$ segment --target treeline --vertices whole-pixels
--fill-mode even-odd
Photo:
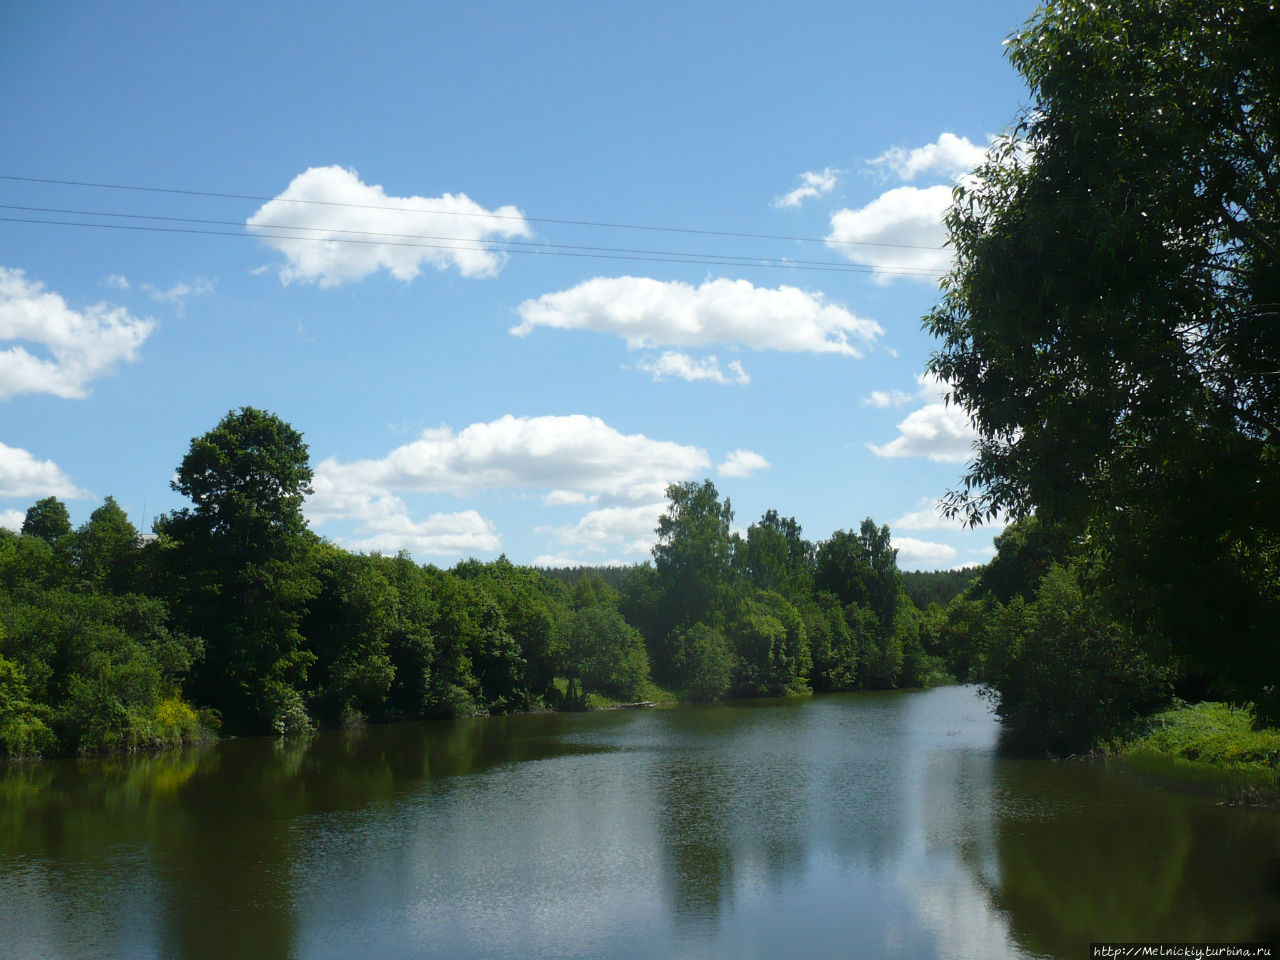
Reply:
[[[953,266],[925,323],[937,342],[930,366],[980,434],[961,484],[945,501],[961,519],[1022,518],[1000,537],[998,557],[939,623],[965,675],[989,684],[1000,714],[1011,728],[1057,750],[1081,750],[1114,736],[1170,697],[1252,704],[1260,722],[1280,723],[1280,299],[1280,73],[1257,65],[1280,63],[1280,18],[1268,0],[1208,5],[1187,0],[1054,0],[1008,40],[1007,56],[1029,86],[1030,100],[1013,128],[994,142],[985,163],[959,183],[946,221]]]
[[[74,530],[65,505],[50,497],[30,507],[20,534],[0,530],[0,755],[61,755],[173,745],[217,731],[230,734],[285,733],[323,725],[545,709],[581,709],[603,702],[675,696],[691,700],[924,684],[942,673],[939,657],[922,639],[920,615],[905,594],[887,529],[869,521],[815,545],[802,537],[798,523],[770,511],[742,537],[731,532],[733,512],[710,481],[672,485],[652,564],[606,571],[543,572],[506,561],[464,561],[448,571],[416,564],[408,557],[352,554],[312,534],[301,512],[312,474],[302,435],[274,415],[244,407],[192,442],[172,484],[193,506],[156,519],[156,537],[145,543],[112,497]]]

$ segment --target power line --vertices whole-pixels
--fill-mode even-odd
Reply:
[[[727,260],[748,261],[753,265],[773,265],[798,269],[819,268],[848,271],[866,266],[834,261],[762,257],[727,254],[709,254],[693,252],[591,246],[508,239],[481,239],[363,230],[336,227],[262,223],[246,224],[236,221],[90,210],[39,207],[13,204],[0,204],[0,209],[74,216],[108,217],[121,219],[158,221],[213,226],[248,227],[254,230],[301,230],[323,233],[353,234],[358,236],[412,240],[442,241],[453,244],[473,244],[473,246],[446,247],[450,249],[485,251],[496,245],[506,249],[511,246],[535,248],[547,251],[558,250],[635,255],[642,257],[689,258],[686,262],[722,263]],[[276,234],[252,234],[263,239],[299,239],[344,241],[347,237],[294,237]],[[896,268],[929,276],[935,272],[919,268]],[[59,221],[32,221],[18,222],[55,223]],[[528,252],[520,249],[509,252]]]
[[[922,250],[940,250],[942,247],[869,241],[838,240],[823,238],[751,233],[639,224],[557,218],[505,215],[487,212],[451,211],[322,200],[290,198],[184,189],[19,176],[0,174],[0,180],[55,185],[157,193],[223,199],[233,199],[260,202],[283,202],[396,212],[468,217],[602,228],[664,232],[746,239],[756,239],[852,246],[862,246]]]
[[[459,246],[454,244],[364,239],[352,237],[321,237],[280,234],[258,235],[244,232],[130,224],[48,220],[30,218],[0,217],[0,222],[91,228],[264,239],[288,239],[314,242],[413,247],[468,251],[498,249],[506,253],[633,261],[808,270],[813,271],[872,273],[932,277],[937,271],[911,268],[886,268],[853,264],[839,264],[832,266],[794,266],[791,262],[727,256],[712,260],[713,255],[689,255],[653,256],[579,252],[564,250],[509,248],[503,246],[504,241],[484,241],[485,246]],[[705,259],[691,259],[698,256]]]

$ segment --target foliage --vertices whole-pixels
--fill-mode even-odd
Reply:
[[[560,621],[561,643],[565,652],[565,671],[570,678],[580,680],[584,692],[601,694],[623,700],[634,700],[649,674],[649,663],[642,636],[614,609],[605,604],[595,603],[570,612]]]
[[[56,546],[62,539],[71,533],[71,525],[69,513],[65,505],[55,497],[51,496],[39,500],[27,510],[21,530],[22,535],[40,538],[52,546]]]
[[[1172,677],[1169,667],[1151,658],[1127,627],[1106,615],[1082,587],[1082,567],[1053,565],[1044,577],[1033,601],[1017,596],[1007,605],[998,605],[988,627],[991,634],[983,675],[999,716],[1015,731],[1037,745],[1056,751],[1088,750],[1099,736],[1112,735],[1131,720],[1168,699]]]
[[[55,748],[56,740],[52,731],[47,724],[49,709],[31,701],[23,669],[17,664],[0,655],[0,756],[23,757],[38,756]]]
[[[730,584],[733,544],[730,534],[733,513],[730,502],[721,503],[715,485],[708,479],[698,483],[690,481],[671,485],[666,489],[669,505],[657,524],[657,542],[653,548],[654,568],[665,601],[662,608],[666,621],[662,634],[674,626],[715,619],[722,610],[726,585]]]
[[[678,628],[669,645],[676,652],[676,672],[682,678],[684,698],[693,702],[708,702],[723,696],[729,688],[732,679],[733,657],[728,642],[723,633],[703,623],[698,623],[685,628]]]
[[[1140,633],[1169,638],[1227,693],[1256,700],[1266,716],[1280,711],[1280,647],[1273,639],[1280,606],[1280,376],[1280,76],[1280,20],[1269,0],[1206,4],[1195,0],[1062,1],[1044,8],[1009,44],[1009,58],[1031,87],[1033,99],[1014,131],[996,144],[987,163],[959,186],[947,224],[957,263],[927,324],[941,344],[930,365],[973,418],[982,438],[962,489],[949,497],[950,508],[976,521],[1003,511],[1018,517],[1030,513],[1105,543],[1115,592],[1141,614]]]
[[[225,727],[233,732],[260,732],[307,727],[299,713],[299,694],[315,655],[307,649],[299,624],[317,589],[312,542],[300,509],[312,476],[303,436],[274,415],[247,407],[228,413],[212,431],[193,439],[172,486],[192,499],[195,507],[156,520],[157,530],[176,541],[167,587],[183,613],[188,631],[204,636],[206,655],[193,676],[193,689],[201,701],[218,705]]]
[[[903,589],[918,610],[923,611],[932,603],[944,606],[965,591],[973,579],[981,574],[984,568],[980,566],[969,566],[958,569],[929,571],[901,571]]]
[[[778,593],[757,590],[753,595],[743,598],[728,625],[726,632],[734,657],[731,689],[735,695],[756,697],[807,691],[811,659],[808,640],[803,621],[796,608]]]
[[[1252,709],[1218,702],[1174,705],[1143,720],[1133,732],[1108,744],[1108,752],[1141,773],[1175,782],[1209,787],[1233,802],[1280,805],[1280,729],[1257,727]]]

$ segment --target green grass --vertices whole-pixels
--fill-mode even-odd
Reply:
[[[1110,745],[1108,752],[1136,771],[1162,780],[1219,791],[1229,802],[1280,805],[1280,730],[1273,728],[1255,728],[1252,710],[1223,703],[1206,702],[1176,706],[1149,716],[1133,734]]]

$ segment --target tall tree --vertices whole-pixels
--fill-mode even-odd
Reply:
[[[281,732],[308,724],[301,693],[313,655],[306,649],[298,625],[317,589],[310,536],[301,510],[312,476],[307,449],[301,434],[275,415],[248,406],[228,413],[213,430],[193,440],[171,486],[194,501],[194,507],[157,520],[157,531],[178,541],[172,583],[187,619],[186,629],[205,640],[205,657],[195,671],[195,698],[220,710],[226,727],[235,732]]]
[[[676,625],[711,620],[718,611],[723,592],[730,581],[733,543],[730,533],[733,513],[730,501],[721,502],[714,483],[707,479],[700,482],[688,481],[669,485],[666,492],[669,502],[666,512],[659,518],[656,530],[659,539],[653,548],[654,565],[664,596],[669,619],[668,629]]]
[[[55,546],[72,531],[69,513],[64,503],[54,496],[50,496],[37,501],[26,512],[21,530],[21,534],[38,537]]]
[[[117,592],[124,592],[130,588],[130,569],[135,558],[137,531],[115,499],[109,495],[104,502],[74,534],[72,551],[81,577],[98,587]]]
[[[947,223],[956,265],[927,324],[941,342],[930,368],[952,385],[952,398],[969,410],[982,437],[962,489],[950,495],[950,508],[976,522],[1001,510],[1067,524],[1108,545],[1111,566],[1142,630],[1173,635],[1201,666],[1218,671],[1226,686],[1280,714],[1280,644],[1274,639],[1280,608],[1280,74],[1280,13],[1270,0],[1223,3],[1194,0],[1060,0],[1045,7],[1008,45],[1010,61],[1031,86],[1032,100],[1016,129],[997,144],[986,164],[959,186]]]

